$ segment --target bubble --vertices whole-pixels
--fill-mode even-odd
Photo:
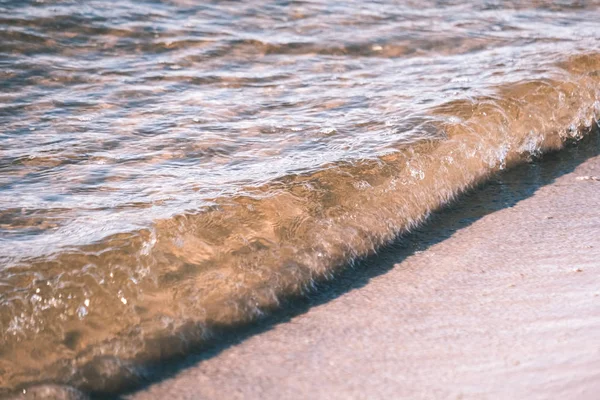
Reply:
[[[88,311],[86,307],[84,306],[80,306],[77,310],[77,314],[79,318],[79,319],[83,319],[88,313]]]

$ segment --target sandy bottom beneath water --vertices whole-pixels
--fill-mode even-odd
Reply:
[[[409,398],[546,399],[551,398],[596,399],[600,390],[600,186],[600,156],[595,156],[581,163],[581,149],[548,156],[543,162],[524,166],[499,176],[487,185],[460,199],[454,206],[434,216],[427,225],[342,276],[309,300],[251,332],[242,333],[185,368],[127,398],[131,399],[339,399]]]

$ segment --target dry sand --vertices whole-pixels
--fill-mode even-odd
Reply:
[[[186,368],[128,397],[132,399],[324,399],[456,398],[483,399],[600,399],[600,181],[600,162],[597,141],[547,157],[544,162],[518,167],[459,200],[454,206],[434,216],[426,226],[348,272],[285,315],[266,322],[255,332],[246,332]]]

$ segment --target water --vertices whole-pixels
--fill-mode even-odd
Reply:
[[[184,352],[210,335],[211,327],[244,323],[277,306],[280,299],[302,291],[423,220],[431,212],[492,173],[583,136],[600,116],[600,1],[479,1],[466,4],[457,1],[339,2],[313,1],[248,2],[140,1],[0,1],[0,392],[42,381],[66,383],[91,391],[121,390],[123,376],[135,375],[139,365]]]

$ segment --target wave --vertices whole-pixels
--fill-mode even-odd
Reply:
[[[140,374],[147,363],[182,354],[207,340],[215,328],[247,323],[278,307],[282,299],[307,292],[316,282],[334,277],[336,271],[367,255],[426,220],[428,216],[466,190],[486,180],[492,174],[546,152],[560,149],[568,140],[579,139],[593,128],[600,115],[600,53],[576,56],[558,64],[560,71],[545,79],[526,81],[497,87],[494,95],[453,101],[431,109],[428,115],[415,123],[423,130],[431,133],[429,139],[397,146],[394,151],[374,159],[331,163],[309,173],[290,175],[244,191],[245,195],[217,198],[203,210],[156,221],[151,228],[114,235],[97,243],[23,261],[0,270],[0,393],[38,382],[66,383],[87,391],[108,392],[120,390]]]

